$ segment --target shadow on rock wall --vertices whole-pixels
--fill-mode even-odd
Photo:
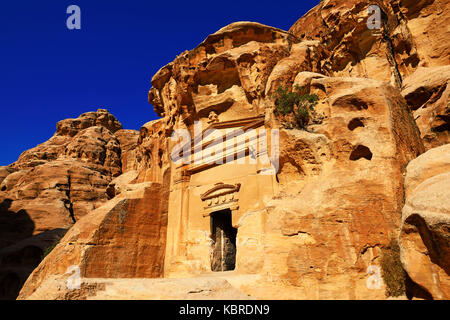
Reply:
[[[10,210],[13,202],[11,199],[5,199],[0,204],[0,300],[11,300],[16,299],[24,283],[33,270],[37,267],[42,260],[44,250],[57,241],[66,233],[67,229],[55,229],[32,236],[36,226],[33,221],[25,210],[20,210],[16,212]]]

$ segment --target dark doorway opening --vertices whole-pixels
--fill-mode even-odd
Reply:
[[[213,241],[212,245],[211,266],[211,270],[215,272],[231,271],[235,269],[236,257],[236,241],[237,229],[232,227],[232,216],[230,208],[212,213],[211,216],[211,236]]]

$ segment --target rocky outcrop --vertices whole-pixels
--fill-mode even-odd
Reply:
[[[154,278],[163,276],[163,267],[166,236],[165,231],[167,223],[167,206],[168,192],[165,187],[157,183],[144,183],[132,185],[129,180],[129,190],[124,191],[119,195],[75,224],[55,248],[33,273],[27,281],[24,288],[21,292],[21,297],[26,297],[33,293],[49,275],[60,274],[65,274],[71,266],[79,266],[80,277],[93,278]],[[65,257],[56,264],[55,259],[59,261],[59,257]]]
[[[324,0],[293,25],[289,32],[303,40],[318,40],[328,53],[326,59],[320,61],[324,72],[336,76],[347,76],[366,77],[384,81],[390,81],[392,85],[402,88],[403,79],[409,76],[419,67],[434,67],[448,65],[450,53],[447,41],[450,35],[447,26],[449,0],[432,0],[412,1],[396,0],[392,1],[382,0],[373,1],[363,0]],[[373,5],[377,5],[381,10],[379,27],[370,30],[367,23],[374,23],[376,18],[368,7]]]
[[[108,111],[104,109],[100,109],[96,112],[89,112],[82,114],[79,118],[73,119],[69,119],[63,120],[57,123],[57,127],[56,136],[68,136],[73,137],[83,130],[92,127],[102,127],[107,129],[113,134],[117,131],[122,129],[121,123],[112,115]]]
[[[416,122],[421,132],[422,138],[427,149],[434,148],[445,144],[450,143],[450,137],[449,133],[450,127],[450,64],[449,66],[430,68],[419,68],[410,76],[405,79],[402,94],[407,101],[409,106],[413,112]]]
[[[416,290],[422,298],[445,299],[450,299],[450,208],[449,200],[450,196],[450,143],[429,151],[408,164],[405,180],[406,202],[403,209],[400,239],[401,249],[401,258],[404,268],[412,280],[419,286]]]
[[[384,283],[377,289],[371,290],[366,285],[369,276],[367,272],[373,268],[381,268],[381,252],[398,230],[403,197],[402,186],[402,167],[424,150],[402,95],[389,85],[373,80],[321,77],[310,81],[311,91],[319,95],[321,101],[315,108],[326,115],[321,124],[311,125],[307,131],[293,130],[281,130],[280,135],[280,168],[278,174],[281,193],[267,204],[267,219],[264,231],[267,239],[264,243],[265,261],[263,269],[264,274],[270,274],[271,283],[288,282],[287,291],[296,291],[296,298],[307,299],[379,299],[384,297]]]
[[[132,131],[124,134],[120,123],[108,111],[100,109],[96,112],[90,112],[82,115],[78,118],[60,121],[57,125],[57,130],[52,138],[40,145],[23,153],[16,162],[0,170],[1,181],[0,188],[1,217],[3,230],[0,236],[0,250],[1,262],[0,280],[18,276],[22,284],[28,275],[39,262],[44,250],[58,240],[76,221],[108,200],[105,190],[112,179],[122,173],[122,156],[135,146]],[[31,252],[32,258],[24,258],[20,252]],[[135,141],[138,134],[134,131]],[[11,264],[14,259],[19,262]],[[116,132],[120,138],[115,137]]]

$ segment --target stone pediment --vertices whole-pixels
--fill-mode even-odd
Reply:
[[[237,192],[240,190],[241,184],[231,185],[229,184],[219,183],[214,187],[208,191],[201,195],[201,200],[203,201],[211,199],[225,195]]]
[[[256,139],[256,132],[249,133],[249,130],[258,128],[264,125],[264,115],[259,115],[261,116],[222,122],[216,122],[210,125],[207,129],[202,131],[201,135],[194,137],[190,142],[191,149],[190,151],[192,162],[196,158],[195,154],[204,152],[207,149],[217,147],[218,142],[225,145],[223,139],[215,140],[210,137],[213,129],[221,132],[224,140],[226,137],[235,137],[242,140],[242,141],[238,143],[232,151],[232,155],[235,157],[239,154],[243,154],[248,155],[250,152],[249,145],[244,141],[246,135],[249,135]],[[217,165],[217,161],[216,160],[221,158],[224,160],[231,155],[224,152],[219,153],[221,154],[215,155],[214,161],[208,161],[196,163],[192,163],[189,166],[184,164],[177,168],[183,168],[191,174],[204,170]],[[187,146],[183,146],[181,150],[185,150]]]
[[[191,148],[191,155],[198,151],[202,150],[212,144],[214,142],[208,140],[208,136],[212,133],[212,130],[232,129],[239,130],[239,132],[244,132],[247,130],[257,128],[263,125],[265,117],[263,114],[259,116],[235,120],[220,122],[215,122],[210,125],[202,131],[200,135],[196,136],[189,141],[188,144]],[[180,150],[186,149],[185,144]],[[233,132],[229,132],[228,135],[233,135]]]
[[[221,183],[218,183],[212,188],[206,192],[201,195],[201,199],[204,204],[204,216],[208,216],[211,212],[220,210],[225,209],[230,209],[233,211],[238,209],[238,192],[240,191],[241,185],[240,183],[234,185]]]

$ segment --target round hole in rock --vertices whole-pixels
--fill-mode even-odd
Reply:
[[[352,131],[359,127],[365,127],[364,123],[362,122],[361,118],[355,118],[351,120],[348,125],[348,129]]]
[[[350,160],[354,161],[364,158],[368,160],[371,160],[373,156],[373,155],[369,148],[363,145],[358,145],[352,152],[350,155]]]

